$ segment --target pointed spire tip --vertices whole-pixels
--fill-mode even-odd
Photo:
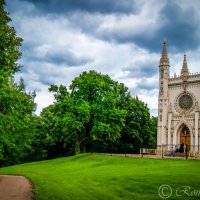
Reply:
[[[164,43],[166,43],[166,34],[164,34]]]
[[[160,65],[169,65],[169,61],[167,51],[166,36],[165,34],[164,37],[164,42],[163,46],[162,55],[160,61]]]

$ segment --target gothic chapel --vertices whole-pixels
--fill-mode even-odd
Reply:
[[[167,52],[166,39],[164,39],[164,43],[159,68],[159,87],[158,110],[158,121],[157,144],[157,148],[160,149],[163,147],[169,151],[172,147],[179,146],[179,148],[181,144],[187,145],[188,150],[196,151],[200,151],[200,134],[199,130],[200,126],[199,105],[200,99],[200,73],[192,74],[189,71],[187,64],[186,53],[184,55],[183,65],[179,76],[174,75],[173,77],[170,77],[170,65],[168,56]]]

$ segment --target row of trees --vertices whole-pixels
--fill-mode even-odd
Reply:
[[[50,85],[49,91],[54,93],[55,100],[53,104],[43,109],[40,116],[35,115],[36,104],[34,103],[35,93],[27,93],[25,89],[25,85],[22,78],[17,84],[13,79],[15,73],[19,71],[21,67],[16,63],[21,56],[19,48],[22,43],[22,39],[16,36],[15,28],[8,26],[11,20],[4,8],[5,4],[4,0],[0,1],[0,13],[1,17],[0,24],[0,166],[23,162],[33,160],[37,160],[55,157],[65,155],[70,155],[93,150],[102,150],[109,151],[109,146],[114,148],[119,152],[122,145],[131,150],[137,152],[140,147],[155,147],[156,131],[156,118],[151,118],[147,105],[142,102],[137,98],[132,98],[128,90],[124,85],[112,80],[109,76],[94,71],[84,72],[73,80],[68,90],[65,86]]]

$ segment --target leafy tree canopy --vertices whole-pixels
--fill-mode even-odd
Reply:
[[[124,125],[125,118],[128,112],[122,108],[125,101],[124,98],[128,98],[130,95],[127,88],[124,85],[112,80],[108,75],[103,75],[94,71],[90,71],[88,72],[83,72],[80,76],[75,78],[70,86],[70,92],[63,86],[58,87],[58,86],[53,85],[50,87],[50,91],[55,92],[55,97],[56,103],[55,112],[63,123],[63,130],[62,130],[65,135],[69,135],[76,144],[77,151],[79,152],[81,147],[85,148],[85,145],[90,141],[98,140],[101,141],[115,141],[120,138],[120,133]]]
[[[33,111],[35,110],[34,94],[31,95],[22,90],[23,86],[21,84],[19,85],[15,84],[10,78],[10,81],[4,84],[0,84],[0,126],[0,165],[2,165],[5,163],[10,164],[19,162],[24,159],[28,157],[27,151],[31,148],[31,143],[33,136],[34,128],[34,124],[32,118]]]
[[[35,94],[34,92],[29,94],[25,91],[25,87],[23,79],[20,80],[19,84],[16,84],[13,80],[14,75],[20,68],[17,62],[21,55],[19,48],[21,45],[22,39],[16,36],[14,28],[9,25],[11,20],[8,14],[5,10],[5,1],[1,0],[0,3],[0,120],[0,166],[5,165],[21,162],[28,159],[28,152],[30,152],[33,139],[34,139],[35,127],[35,122],[33,114],[36,106],[34,102]]]
[[[5,76],[10,77],[10,75],[14,75],[20,68],[18,64],[17,63],[18,59],[21,57],[21,53],[19,49],[20,45],[21,47],[22,39],[16,36],[16,32],[14,28],[9,25],[10,21],[11,23],[11,18],[9,17],[7,12],[5,10],[5,0],[1,0],[0,3],[0,74],[2,74]]]
[[[156,119],[150,116],[150,114],[149,109],[145,103],[141,101],[137,97],[129,100],[129,104],[127,108],[128,114],[126,118],[126,125],[123,130],[122,135],[122,140],[129,143],[132,143],[136,149],[138,149],[142,147],[150,148],[150,147],[154,148],[155,146],[156,133],[156,129],[155,127],[157,126]]]

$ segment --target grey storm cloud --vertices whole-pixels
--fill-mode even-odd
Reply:
[[[158,83],[159,82],[154,81],[156,82],[149,82],[144,78],[142,79],[141,79],[137,85],[137,89],[138,91],[143,90],[151,91],[155,89],[157,87]]]
[[[41,56],[37,49],[33,44],[32,48],[30,44],[28,45],[24,45],[23,49],[22,47],[24,58],[25,56],[27,60],[34,60],[34,62],[43,62],[50,63],[58,65],[58,68],[60,65],[64,65],[70,67],[78,67],[86,64],[92,62],[92,59],[88,57],[77,57],[74,53],[69,50],[67,50],[67,47],[59,46],[53,46],[42,55]]]
[[[69,51],[67,53],[67,51],[59,53],[60,52],[54,52],[51,51],[47,52],[47,53],[45,57],[47,58],[45,60],[46,62],[55,63],[59,65],[61,64],[62,65],[64,64],[68,66],[77,66],[84,65],[92,61],[90,60],[92,59],[86,58],[80,58],[76,57],[73,53]]]
[[[176,1],[169,0],[165,5],[160,12],[160,16],[161,20],[160,23],[163,23],[163,26],[159,29],[155,33],[152,38],[141,36],[133,37],[132,40],[139,46],[144,48],[151,49],[151,51],[158,52],[162,49],[160,42],[165,34],[167,38],[168,48],[169,51],[178,52],[183,52],[184,49],[190,50],[194,50],[198,47],[200,43],[200,39],[198,35],[199,30],[198,26],[199,22],[199,17],[197,12],[194,7],[188,6],[183,9],[180,2]],[[131,38],[124,38],[127,42],[131,42]]]
[[[110,13],[129,13],[134,11],[134,0],[117,1],[115,0],[20,0],[23,1],[31,2],[34,4],[39,8],[44,11],[49,12],[56,12],[54,13],[64,12],[62,13],[73,11],[91,12]]]
[[[159,27],[149,38],[148,35],[150,34],[149,30],[150,26],[146,26],[146,30],[143,34],[133,35],[135,34],[126,35],[126,31],[124,35],[117,32],[111,32],[111,34],[108,33],[100,35],[107,40],[114,40],[119,43],[133,43],[143,48],[148,49],[154,52],[160,52],[163,45],[159,42],[163,40],[165,33],[167,37],[167,41],[170,45],[169,46],[169,51],[178,52],[182,52],[184,48],[193,50],[197,48],[200,44],[199,29],[199,17],[197,12],[194,7],[189,6],[183,9],[180,3],[176,1],[176,2],[170,0],[165,3],[164,7],[160,10],[160,21],[158,25]]]
[[[164,32],[167,33],[169,43],[174,48],[172,49],[177,49],[177,51],[183,51],[184,48],[191,49],[195,49],[199,46],[200,40],[197,33],[198,33],[198,29],[199,23],[197,19],[199,20],[199,16],[196,14],[199,14],[195,11],[194,7],[188,6],[187,7],[183,9],[179,3],[177,2],[170,1],[170,3],[166,4],[166,5],[161,12],[163,16],[163,18],[167,18],[167,23],[162,31],[166,31]]]
[[[135,44],[142,48],[148,49],[152,52],[160,52],[162,48],[162,41],[165,33],[166,34],[169,47],[168,46],[169,51],[177,52],[181,52],[185,49],[192,50],[197,48],[200,43],[200,38],[198,34],[199,15],[193,6],[182,7],[180,2],[171,0],[163,1],[164,6],[159,12],[159,19],[156,30],[149,35],[149,30],[152,25],[146,25],[143,32],[139,34],[132,34],[131,27],[121,28],[111,27],[101,30],[101,24],[106,22],[103,18],[104,15],[114,15],[116,19],[131,15],[136,16],[140,13],[142,7],[136,6],[135,0],[125,0],[121,1],[111,0],[18,0],[22,2],[29,2],[35,5],[37,9],[44,13],[54,13],[58,15],[65,15],[70,20],[74,27],[78,28],[83,32],[105,41],[126,44]],[[94,13],[100,13],[100,17]],[[181,1],[185,3],[185,0]],[[196,0],[192,1],[196,3]],[[130,34],[126,33],[130,31]]]
[[[147,63],[145,64],[141,64],[138,66],[132,65],[128,67],[123,68],[123,72],[124,71],[128,72],[127,78],[134,78],[143,77],[148,78],[146,77],[151,77],[158,71],[158,67],[157,69],[154,63]]]

